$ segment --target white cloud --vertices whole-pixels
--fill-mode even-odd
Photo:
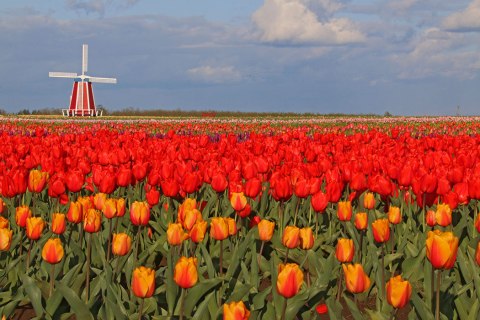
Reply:
[[[124,8],[132,6],[140,0],[128,0],[116,1],[115,4],[113,0],[66,0],[66,5],[68,9],[74,10],[78,12],[84,11],[86,14],[95,13],[101,16],[103,16],[108,8],[112,7],[114,4],[119,8]]]
[[[331,18],[324,21],[320,21],[315,13],[301,0],[265,0],[264,4],[252,15],[252,19],[256,26],[259,33],[259,37],[261,41],[273,43],[314,44],[338,45],[343,44],[356,43],[365,41],[365,37],[355,26],[352,21],[346,18]],[[331,11],[336,11],[340,7],[332,7],[333,1],[322,2],[330,3]]]
[[[220,67],[208,65],[204,65],[187,70],[187,72],[192,79],[197,80],[204,82],[219,83],[231,82],[238,81],[242,79],[242,74],[233,66],[222,66]]]
[[[448,30],[457,31],[480,31],[480,0],[473,0],[465,10],[458,12],[452,14],[446,17],[443,21],[443,27]]]

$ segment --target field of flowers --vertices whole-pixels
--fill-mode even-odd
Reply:
[[[480,221],[477,217],[480,191],[480,118],[270,118],[216,119],[188,118],[83,120],[0,118],[0,316],[18,317],[20,308],[31,309],[38,319],[341,319],[478,319],[480,315]]]

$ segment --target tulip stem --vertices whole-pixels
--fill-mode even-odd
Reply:
[[[284,302],[281,315],[281,320],[285,320],[285,316],[287,305],[287,297],[286,299],[285,297]]]
[[[342,281],[341,275],[340,272],[337,280],[338,287],[337,294],[337,301],[340,301],[341,297]]]
[[[186,291],[186,289],[182,288],[180,300],[180,315],[179,319],[182,320],[183,320],[184,314],[184,303]]]
[[[110,261],[111,251],[112,232],[113,224],[112,219],[109,219],[109,229],[108,240],[107,257],[107,262],[109,262]]]
[[[223,240],[220,240],[220,247],[219,264],[219,270],[220,276],[223,276]]]
[[[382,294],[382,298],[385,299],[385,267],[384,262],[385,250],[384,245],[382,245],[381,260],[381,268],[382,268],[381,272],[381,276]]]
[[[264,247],[265,241],[262,241],[262,242],[259,253],[257,257],[257,262],[259,269],[260,267],[260,261]]]
[[[298,213],[299,203],[300,205],[300,199],[297,198],[297,202],[295,208],[294,221],[293,225],[296,226],[297,217]]]
[[[51,264],[50,282],[49,297],[51,297],[53,292],[54,284],[55,265],[56,264]]]
[[[391,251],[392,255],[394,253],[395,241],[394,233],[395,231],[395,225],[392,225],[391,234],[392,232],[391,241]]]
[[[358,261],[359,259],[359,263],[362,263],[362,259],[363,241],[364,233],[362,229],[360,232],[360,241],[359,256]]]
[[[285,265],[288,261],[289,252],[289,248],[287,246],[285,258],[284,264],[285,262]]]
[[[394,320],[398,311],[398,308],[394,308],[394,310],[393,310],[391,315],[390,320]]]
[[[137,231],[136,237],[135,240],[135,246],[134,259],[133,268],[135,268],[137,260],[138,252],[138,245],[140,238],[141,227],[139,227]]]
[[[145,299],[143,298],[142,297],[139,309],[139,315],[138,320],[141,320],[142,318],[144,303]]]
[[[92,233],[90,233],[89,236],[87,243],[87,261],[86,280],[86,303],[90,302],[89,301],[89,295],[90,279],[90,275],[91,255],[91,247],[92,237]]]
[[[26,264],[26,269],[28,269],[30,265],[30,259],[31,249],[33,244],[33,240],[30,239],[30,241],[27,253]]]
[[[440,319],[440,292],[441,274],[441,270],[438,270],[437,273],[437,281],[436,302],[435,319],[438,320]]]

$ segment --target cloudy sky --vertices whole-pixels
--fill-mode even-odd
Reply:
[[[25,108],[67,107],[72,84],[69,79],[48,78],[48,71],[81,72],[81,45],[86,42],[89,46],[89,76],[116,77],[119,84],[94,84],[96,102],[111,110],[132,107],[143,109],[171,109],[198,110],[283,111],[327,113],[391,113],[397,115],[455,115],[459,106],[461,115],[480,115],[480,0],[152,0],[0,0],[0,108],[12,112]]]

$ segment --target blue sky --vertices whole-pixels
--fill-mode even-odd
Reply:
[[[81,44],[89,44],[89,76],[117,77],[119,84],[94,84],[95,101],[111,110],[133,107],[144,109],[224,110],[335,113],[390,113],[398,115],[454,115],[459,105],[461,115],[480,115],[480,0],[235,0],[52,0],[48,1],[2,0],[0,7],[0,108],[13,112],[26,108],[67,107],[72,84],[70,80],[48,78],[48,71],[81,72]]]

